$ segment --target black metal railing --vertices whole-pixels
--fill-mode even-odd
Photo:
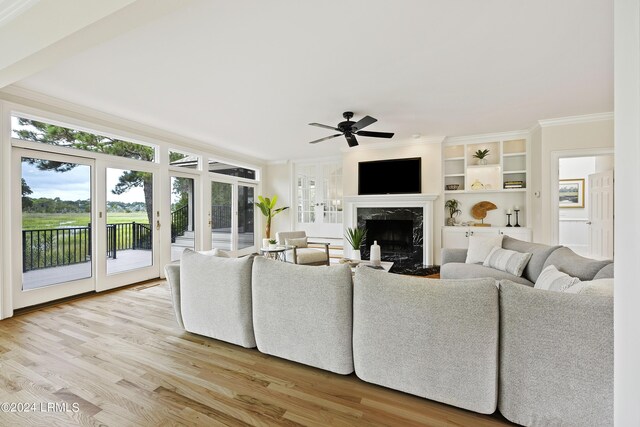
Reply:
[[[85,227],[72,227],[29,230],[22,230],[23,266],[23,272],[45,268],[71,265],[91,261],[91,224]],[[152,230],[149,224],[133,223],[107,224],[107,258],[117,259],[117,251],[131,249],[151,250],[152,246]]]
[[[171,242],[175,244],[176,237],[184,235],[185,231],[187,231],[189,227],[189,209],[188,204],[171,212]]]
[[[91,229],[90,225],[86,227],[76,227],[49,229],[22,230],[23,264],[23,272],[37,269],[76,264],[89,261],[91,256]]]
[[[211,209],[212,215],[212,229],[215,230],[231,228],[232,218],[232,209],[231,205],[212,205]]]
[[[116,259],[118,251],[130,249],[151,249],[152,245],[152,232],[151,227],[147,224],[133,222],[131,223],[107,224],[107,254],[108,258]]]

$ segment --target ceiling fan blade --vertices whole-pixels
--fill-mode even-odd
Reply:
[[[362,131],[358,131],[356,135],[368,137],[387,138],[392,138],[394,135],[394,133],[382,132]]]
[[[348,143],[349,147],[354,147],[359,145],[357,140],[353,134],[345,134],[345,137]]]
[[[330,139],[337,137],[343,134],[340,133],[338,134],[337,134],[330,136],[319,139],[309,142],[310,144],[314,144]]]
[[[378,120],[374,118],[369,116],[366,116],[360,120],[353,125],[352,129],[354,132],[362,129],[376,122]]]
[[[309,125],[319,127],[324,128],[341,132],[338,128],[330,126],[317,123],[309,123]]]

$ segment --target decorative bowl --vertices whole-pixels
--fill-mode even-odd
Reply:
[[[458,189],[460,185],[458,184],[448,184],[446,185],[445,186],[446,190],[449,190],[453,191],[458,190]]]

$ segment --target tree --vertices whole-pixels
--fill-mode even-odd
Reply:
[[[54,145],[102,153],[139,160],[154,161],[154,148],[95,134],[66,128],[25,118],[18,118],[18,122],[24,128],[13,131],[20,139],[34,141]],[[153,217],[153,208],[152,203],[153,199],[152,174],[147,172],[125,171],[119,178],[119,182],[112,191],[113,194],[122,194],[134,187],[142,187],[145,199],[147,216],[151,225]],[[29,162],[41,170],[52,170],[58,172],[66,172],[74,168],[76,164],[45,160],[33,159]]]
[[[24,178],[21,178],[21,188],[22,202],[22,206],[23,210],[32,206],[33,202],[31,198],[27,196],[33,193],[33,192],[29,186]]]

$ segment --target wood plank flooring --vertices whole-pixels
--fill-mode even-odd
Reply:
[[[226,425],[233,426],[305,425],[310,426],[503,426],[511,424],[499,415],[484,416],[360,381],[355,375],[341,376],[263,354],[254,349],[247,349],[184,332],[176,323],[166,282],[158,281],[108,293],[95,295],[28,312],[0,322],[0,402],[32,405],[29,412],[0,412],[0,426],[69,426],[73,425],[104,426]],[[58,404],[57,408],[47,407],[49,402]]]

